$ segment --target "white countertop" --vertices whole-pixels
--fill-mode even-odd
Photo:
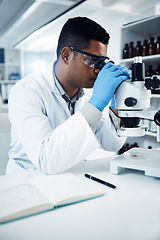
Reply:
[[[84,173],[88,173],[107,181],[117,186],[117,188],[113,189],[88,179],[86,181],[91,181],[97,186],[105,190],[106,196],[64,207],[48,212],[19,220],[11,222],[6,224],[0,225],[0,240],[26,240],[30,239],[39,240],[93,240],[160,240],[160,179],[146,176],[140,171],[124,169],[120,175],[114,175],[110,173],[109,168],[112,157],[106,158],[104,154],[102,158],[91,160],[81,162],[69,171],[75,174],[80,178],[84,178]]]

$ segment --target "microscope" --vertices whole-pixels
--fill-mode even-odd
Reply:
[[[150,108],[151,90],[160,89],[160,76],[145,77],[145,65],[142,61],[142,56],[134,57],[134,61],[132,65],[132,79],[129,79],[121,83],[116,90],[114,95],[115,101],[115,106],[118,111],[118,115],[122,121],[122,125],[117,131],[118,135],[124,137],[140,137],[145,135],[147,131],[147,127],[140,124],[140,120],[143,118],[149,119],[153,119],[157,126],[157,142],[160,142],[160,111],[155,110]],[[144,171],[145,175],[157,177],[160,177],[160,148],[151,149],[137,148],[133,148],[116,157],[110,162],[110,171],[115,174],[119,174],[123,168],[135,169]],[[100,68],[107,63],[110,59],[101,61],[101,65]]]
[[[151,90],[159,89],[160,85],[160,76],[153,76],[150,78],[145,78],[145,66],[142,62],[142,57],[135,57],[132,66],[132,79],[127,80],[122,83],[117,89],[115,93],[115,105],[118,110],[118,115],[122,121],[122,127],[118,131],[118,136],[135,137],[144,136],[147,130],[146,126],[139,126],[141,118],[150,118],[154,119],[154,120],[157,125],[157,131],[160,126],[160,111],[150,109]],[[160,142],[160,135],[157,134],[157,141]]]

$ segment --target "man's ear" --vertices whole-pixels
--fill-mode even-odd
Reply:
[[[70,56],[72,52],[72,50],[67,46],[63,48],[61,52],[61,56],[65,64],[68,64],[68,61]]]

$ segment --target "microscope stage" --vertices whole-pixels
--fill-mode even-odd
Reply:
[[[112,160],[111,159],[110,165],[110,169],[111,173],[118,174],[120,173],[123,168],[133,169],[138,170],[144,171],[147,176],[159,177],[160,179],[160,149],[151,149],[137,148],[133,148],[120,155],[119,155]]]

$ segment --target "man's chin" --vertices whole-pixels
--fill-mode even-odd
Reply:
[[[95,81],[95,79],[91,79],[88,84],[88,87],[85,88],[93,88]]]
[[[88,85],[83,88],[93,88],[94,84],[95,83]]]

